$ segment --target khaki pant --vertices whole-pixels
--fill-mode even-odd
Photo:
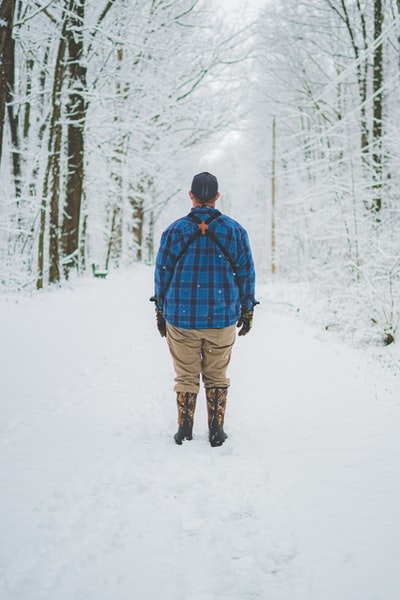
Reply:
[[[228,387],[230,382],[226,375],[227,369],[230,361],[232,348],[236,337],[235,331],[236,325],[220,329],[185,329],[174,327],[167,323],[167,340],[176,373],[174,391],[178,391],[198,393],[199,389],[200,373],[205,387]]]

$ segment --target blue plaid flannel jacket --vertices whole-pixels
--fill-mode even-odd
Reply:
[[[155,268],[155,299],[157,309],[161,309],[167,322],[176,327],[188,329],[215,328],[223,328],[234,324],[239,318],[241,309],[252,309],[258,303],[255,299],[255,270],[247,233],[241,225],[226,215],[221,215],[210,223],[209,230],[218,240],[229,256],[235,267],[235,274],[228,259],[208,235],[200,235],[188,247],[185,253],[175,262],[181,251],[199,226],[188,216],[183,217],[172,223],[162,235]],[[210,207],[196,207],[191,210],[201,220],[206,220],[217,210]]]

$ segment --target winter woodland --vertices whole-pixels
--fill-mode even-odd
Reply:
[[[160,234],[165,225],[188,209],[187,193],[193,173],[205,169],[215,172],[221,182],[221,208],[242,222],[250,233],[260,280],[285,282],[285,291],[276,295],[310,319],[318,318],[326,329],[340,330],[350,338],[388,344],[396,340],[400,308],[400,200],[400,4],[398,0],[270,0],[250,14],[251,2],[229,15],[221,2],[201,0],[1,0],[0,11],[0,285],[3,293],[30,292],[98,271],[108,271],[141,263],[152,265]]]
[[[399,600],[398,570],[400,530],[399,344],[400,290],[400,0],[0,0],[0,334],[0,596],[2,600],[333,600]],[[197,403],[193,440],[182,447],[173,442],[176,423],[172,368],[165,343],[156,330],[151,296],[154,258],[165,225],[190,211],[188,192],[193,174],[206,169],[216,174],[220,183],[219,207],[247,228],[256,261],[258,300],[252,332],[236,343],[231,365],[226,445],[210,448],[204,398]]]

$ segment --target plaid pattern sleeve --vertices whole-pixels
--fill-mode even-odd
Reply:
[[[241,225],[224,214],[210,223],[209,228],[229,255],[236,268],[234,273],[229,261],[221,250],[207,235],[201,235],[192,242],[182,256],[177,260],[182,250],[197,228],[197,224],[188,217],[184,217],[171,224],[163,234],[156,260],[155,273],[155,292],[156,306],[162,309],[166,320],[176,327],[193,329],[204,328],[222,328],[232,325],[238,320],[241,308],[252,309],[257,302],[254,297],[255,283],[255,271],[247,233]],[[192,210],[201,220],[205,220],[213,214],[214,208],[199,207]]]

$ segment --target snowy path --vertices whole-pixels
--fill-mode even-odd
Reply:
[[[202,394],[196,415],[194,440],[178,448],[171,439],[176,427],[173,375],[166,345],[155,330],[153,311],[148,299],[152,292],[152,270],[144,268],[103,281],[85,281],[78,289],[49,292],[1,306],[0,381],[0,599],[5,600],[247,600],[397,600],[400,596],[399,560],[400,542],[400,408],[393,383],[388,384],[380,367],[359,352],[322,339],[292,317],[274,313],[263,295],[252,334],[237,341],[230,371],[231,383],[226,427],[230,438],[222,448],[210,449],[207,439],[205,402]]]

